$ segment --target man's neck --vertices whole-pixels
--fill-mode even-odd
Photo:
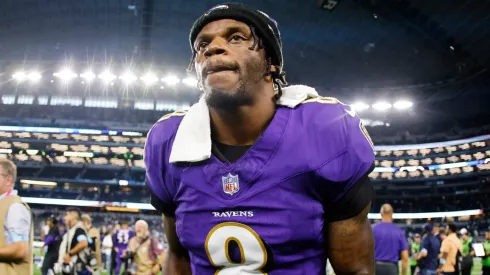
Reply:
[[[394,220],[390,217],[383,217],[382,220],[382,222],[388,223],[392,223],[393,221]]]
[[[210,109],[211,122],[214,130],[213,134],[215,139],[221,143],[229,145],[252,145],[260,136],[267,127],[275,114],[275,103],[273,99],[265,96],[262,96],[256,100],[254,105],[250,106],[243,106],[232,112],[227,112],[214,109]]]

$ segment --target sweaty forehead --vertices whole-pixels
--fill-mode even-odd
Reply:
[[[241,31],[245,33],[249,33],[250,31],[249,27],[246,23],[232,19],[222,19],[211,22],[204,26],[197,36],[196,41],[204,37],[211,37],[228,33],[232,30],[237,31]]]

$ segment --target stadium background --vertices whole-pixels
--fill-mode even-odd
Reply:
[[[144,185],[143,148],[147,131],[156,120],[167,113],[188,108],[199,96],[193,77],[185,72],[190,56],[187,38],[193,19],[220,1],[134,0],[101,1],[91,0],[67,1],[48,1],[8,0],[1,3],[0,30],[0,157],[12,159],[18,166],[18,189],[21,196],[32,206],[36,224],[36,236],[40,241],[42,224],[49,215],[61,215],[63,207],[74,204],[93,217],[95,226],[114,224],[123,219],[134,221],[142,217],[148,221],[154,234],[161,239],[161,219],[149,204],[149,194]],[[285,67],[290,84],[309,84],[325,96],[333,96],[354,107],[363,120],[376,146],[376,169],[370,176],[375,184],[376,194],[371,217],[375,223],[380,205],[388,201],[395,207],[397,222],[407,230],[407,237],[419,230],[428,219],[440,223],[452,220],[479,237],[488,227],[490,164],[489,90],[490,38],[490,4],[483,0],[466,1],[406,0],[282,1],[278,0],[256,1],[244,1],[272,15],[279,23],[284,45]]]

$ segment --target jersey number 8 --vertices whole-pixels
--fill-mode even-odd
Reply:
[[[210,262],[214,266],[218,268],[215,275],[233,275],[238,274],[249,275],[268,274],[261,271],[267,263],[268,257],[266,248],[264,243],[254,230],[244,224],[232,222],[226,222],[217,225],[209,232],[205,241],[205,249]],[[228,249],[231,240],[237,243],[240,253],[240,261],[238,262],[232,260]]]

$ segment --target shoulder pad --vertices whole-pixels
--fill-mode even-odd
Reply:
[[[160,118],[157,122],[158,123],[165,120],[169,119],[173,117],[179,117],[186,116],[184,115],[188,112],[186,111],[175,111],[177,112],[170,113],[165,115]]]
[[[147,135],[147,144],[152,135],[152,142],[161,142],[165,143],[169,141],[176,133],[179,126],[184,116],[186,115],[187,111],[179,111],[167,114],[160,118],[151,128]],[[158,136],[157,140],[154,136]]]
[[[300,104],[312,103],[329,104],[339,104],[340,102],[339,100],[333,97],[325,97],[317,96],[319,97],[310,98],[305,100]]]

